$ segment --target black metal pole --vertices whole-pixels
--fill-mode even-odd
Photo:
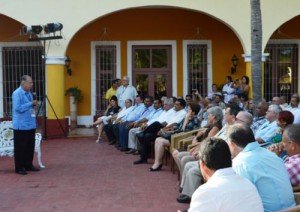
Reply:
[[[43,58],[44,56],[43,61],[43,82],[44,80],[43,88],[44,94],[43,98],[44,110],[43,118],[44,130],[44,139],[47,140],[47,119],[46,102],[46,40],[43,40],[44,47],[43,50],[43,55],[44,53]]]

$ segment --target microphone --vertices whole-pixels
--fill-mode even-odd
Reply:
[[[32,92],[33,100],[37,100],[37,96],[36,92]]]

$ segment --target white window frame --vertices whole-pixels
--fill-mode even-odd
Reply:
[[[212,91],[211,87],[212,83],[212,49],[211,45],[212,45],[210,40],[183,40],[183,92],[184,96],[188,94],[188,57],[188,50],[187,46],[190,45],[207,45],[207,75],[208,79],[207,86],[208,86],[207,90],[208,92]]]
[[[116,65],[117,63],[116,70],[116,77],[119,78],[120,78],[121,74],[121,42],[119,41],[92,41],[91,44],[91,72],[92,70],[91,77],[91,114],[92,118],[95,114],[96,116],[96,89],[96,60],[95,62],[96,54],[96,46],[116,46]]]

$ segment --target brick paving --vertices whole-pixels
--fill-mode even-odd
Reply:
[[[75,211],[118,212],[122,211],[127,212],[143,212],[147,211],[170,212],[187,209],[188,205],[176,203],[176,197],[178,196],[177,181],[177,174],[172,174],[169,166],[164,166],[162,171],[156,172],[149,172],[148,169],[154,160],[149,159],[149,164],[133,165],[138,156],[128,155],[119,151],[106,143],[96,144],[94,135],[81,138],[77,137],[62,139],[53,139],[42,142],[42,159],[46,168],[38,172],[30,172],[25,176],[21,176],[14,173],[14,168],[13,158],[5,157],[0,158],[0,211],[22,211],[26,212],[69,211]]]

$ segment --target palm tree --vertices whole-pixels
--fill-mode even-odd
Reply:
[[[261,17],[260,0],[250,0],[251,8],[251,59],[252,67],[251,65],[252,81],[253,101],[254,105],[257,105],[262,99],[262,60],[261,62],[262,54],[262,22]]]

